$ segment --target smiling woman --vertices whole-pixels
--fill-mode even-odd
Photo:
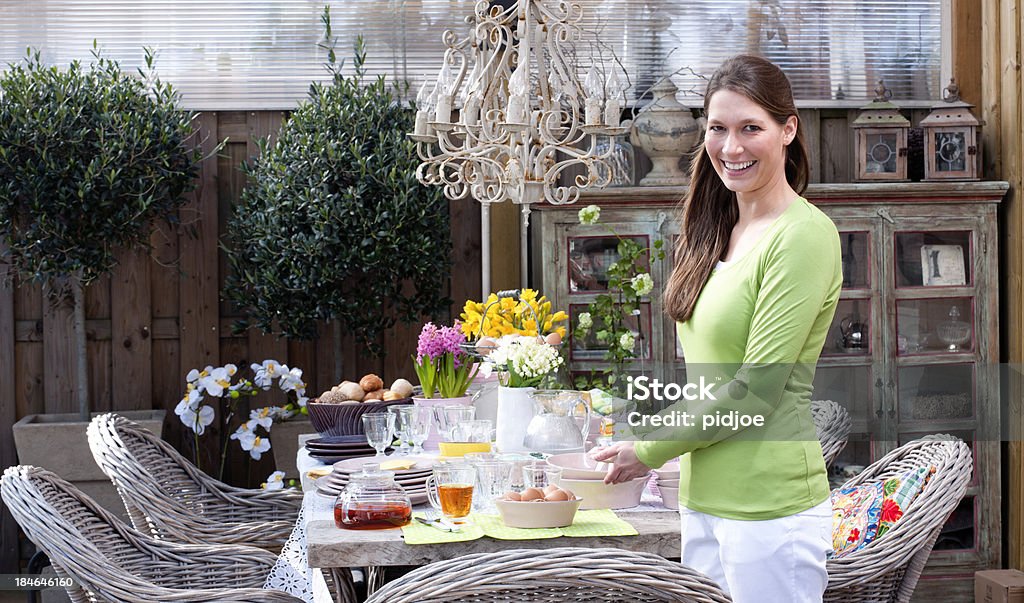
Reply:
[[[647,442],[620,442],[596,454],[595,460],[612,462],[605,481],[625,482],[680,455],[681,479],[679,493],[682,522],[682,562],[709,575],[739,603],[767,601],[820,602],[827,584],[826,555],[830,548],[831,510],[823,454],[814,432],[809,408],[814,368],[836,309],[842,280],[839,236],[830,219],[800,196],[808,180],[808,160],[789,83],[782,70],[764,58],[744,54],[726,61],[709,81],[705,101],[709,128],[691,166],[691,185],[683,202],[682,233],[676,247],[676,263],[665,291],[665,309],[676,322],[690,383],[709,375],[716,384],[701,403],[679,402],[662,411],[663,418],[686,410],[701,417],[649,433]]]

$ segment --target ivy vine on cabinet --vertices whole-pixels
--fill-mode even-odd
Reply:
[[[814,399],[834,399],[846,407],[854,421],[849,444],[832,468],[834,485],[899,445],[926,434],[948,433],[966,440],[974,454],[975,471],[966,496],[944,526],[913,600],[972,601],[974,571],[1001,567],[1001,504],[998,299],[998,206],[1009,186],[1004,182],[812,184],[805,196],[833,219],[840,233],[843,261],[843,292],[816,371]],[[602,268],[615,260],[615,239],[608,228],[648,244],[660,238],[665,241],[667,260],[652,266],[655,288],[645,300],[634,329],[641,355],[627,370],[678,383],[684,381],[683,350],[677,345],[673,322],[664,315],[661,294],[672,267],[671,250],[679,231],[678,201],[686,191],[680,187],[613,188],[587,194],[574,206],[536,206],[532,238],[532,278],[559,308],[568,308],[572,322],[602,290]],[[571,375],[606,368],[600,346],[570,338],[567,359]],[[593,203],[603,207],[598,225],[580,225],[577,219],[578,208]]]

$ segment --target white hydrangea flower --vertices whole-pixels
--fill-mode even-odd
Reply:
[[[653,289],[653,285],[654,285],[652,276],[648,273],[641,273],[631,279],[631,284],[637,295],[642,296],[649,294]]]
[[[577,323],[578,327],[585,330],[590,328],[593,326],[592,315],[588,312],[583,312],[578,315],[577,319]]]
[[[620,337],[619,344],[622,349],[626,351],[632,351],[634,347],[635,343],[635,339],[632,333],[623,333]]]
[[[578,215],[579,221],[581,224],[588,225],[596,224],[599,220],[600,216],[600,207],[596,205],[590,205],[579,210]]]

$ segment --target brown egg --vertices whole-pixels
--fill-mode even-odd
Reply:
[[[509,491],[503,495],[503,500],[514,501],[520,501],[521,499],[520,493],[515,492],[513,491]]]
[[[562,340],[561,336],[556,332],[552,332],[545,337],[545,343],[552,345],[559,345]]]
[[[566,495],[567,496],[566,500],[575,500],[576,498],[575,494],[572,492],[568,490],[562,490]]]
[[[520,493],[520,500],[524,502],[539,500],[543,500],[544,495],[542,491],[536,488],[527,488]]]
[[[560,489],[559,488],[558,486],[554,484],[549,484],[549,485],[543,488],[543,494],[548,495]]]
[[[565,491],[560,489],[556,489],[556,490],[546,495],[544,500],[551,502],[562,501],[566,501],[570,500],[568,493]]]

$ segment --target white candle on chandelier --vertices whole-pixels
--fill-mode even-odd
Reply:
[[[613,66],[607,85],[607,92],[608,96],[605,107],[605,123],[610,127],[618,127],[620,122],[622,107],[622,98],[625,88],[617,76],[617,72]]]
[[[453,87],[454,81],[448,61],[446,56],[438,76],[436,91],[437,95],[435,117],[435,122],[448,123],[451,121]]]
[[[416,100],[417,109],[415,119],[414,134],[419,135],[428,135],[430,132],[428,123],[430,119],[432,111],[431,92],[428,87],[426,76],[424,76],[424,81],[417,95]]]
[[[473,126],[478,124],[480,117],[480,110],[482,103],[482,94],[480,94],[480,65],[478,60],[474,65],[473,69],[467,79],[467,85],[462,89],[461,96],[461,107],[460,115],[462,123],[467,126]]]
[[[528,81],[527,68],[528,59],[522,59],[510,79],[508,87],[510,96],[506,118],[506,122],[520,124],[526,122]]]
[[[592,66],[584,82],[584,90],[586,94],[585,103],[585,121],[586,125],[600,125],[601,121],[601,98],[603,94],[603,88],[597,71],[596,66]]]

